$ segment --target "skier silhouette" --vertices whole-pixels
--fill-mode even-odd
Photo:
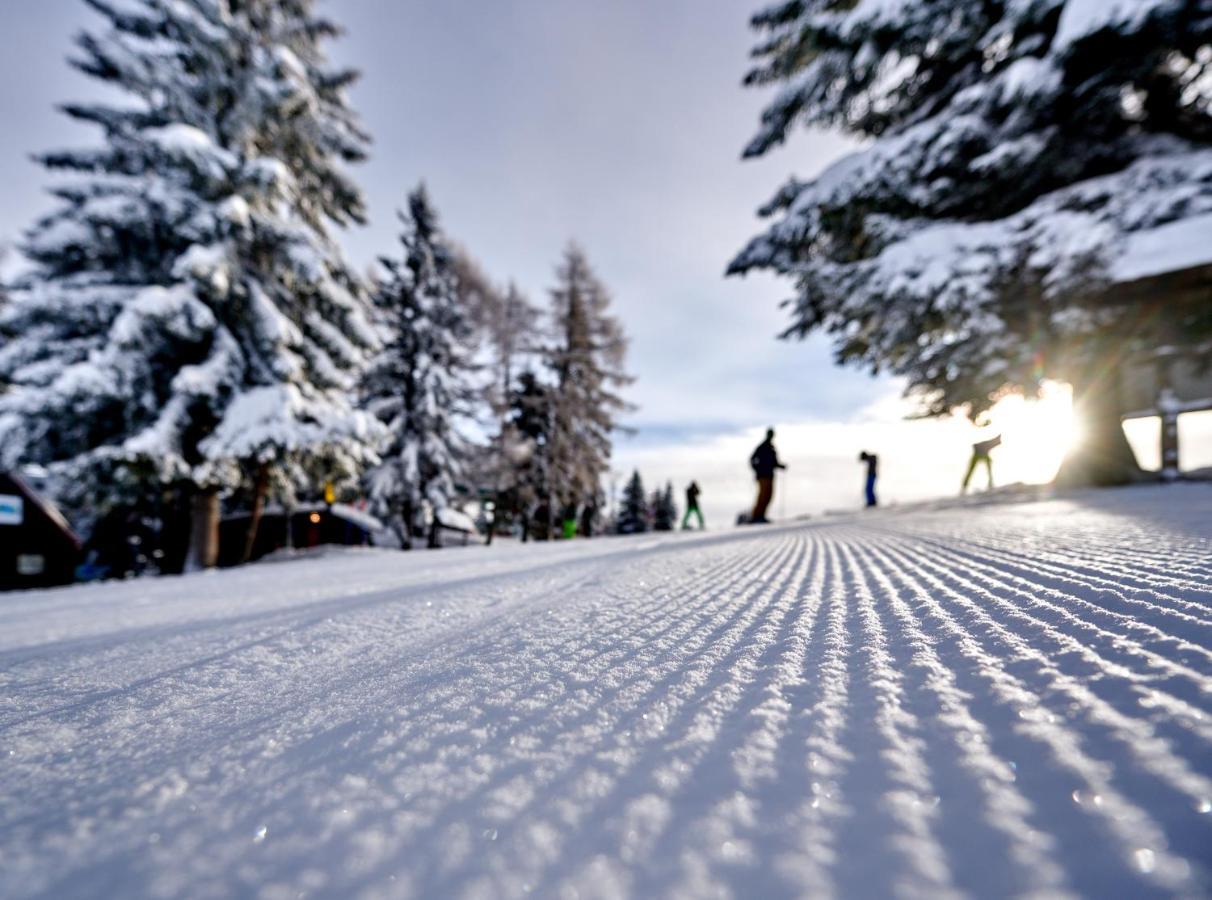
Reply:
[[[785,465],[780,462],[773,444],[774,429],[769,427],[764,441],[755,448],[750,460],[758,485],[758,494],[750,521],[752,523],[767,523],[766,513],[773,496],[774,473],[776,469],[786,469]]]
[[[865,491],[866,507],[871,508],[877,506],[877,500],[875,489],[878,472],[878,455],[862,451],[859,456],[859,461],[867,464]]]
[[[966,493],[973,474],[978,465],[982,463],[986,466],[988,478],[988,489],[993,489],[994,485],[991,451],[1002,443],[1002,436],[998,435],[993,438],[973,444],[973,453],[962,483],[961,494]]]
[[[688,530],[690,526],[689,523],[692,512],[698,519],[700,531],[706,528],[703,515],[699,507],[698,500],[701,492],[696,482],[692,481],[686,489],[686,508],[682,524],[682,530]]]

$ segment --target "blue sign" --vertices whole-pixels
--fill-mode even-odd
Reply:
[[[8,495],[0,494],[0,526],[8,525],[17,526],[22,525],[24,518],[24,505],[23,498],[19,495]]]

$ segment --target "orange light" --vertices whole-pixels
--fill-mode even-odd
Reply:
[[[310,521],[315,524],[319,524],[321,520],[321,516],[319,512],[312,512],[309,517]]]

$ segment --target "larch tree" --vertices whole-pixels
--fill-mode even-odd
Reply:
[[[485,329],[491,354],[492,377],[487,390],[488,405],[497,417],[497,434],[492,444],[492,462],[488,469],[496,506],[500,508],[501,498],[516,495],[517,461],[525,436],[512,425],[510,419],[511,397],[515,389],[518,371],[529,359],[540,343],[539,311],[512,282],[502,293],[498,293]],[[491,544],[494,529],[490,529],[488,539]]]
[[[552,375],[551,424],[546,451],[548,455],[548,506],[550,510],[579,509],[586,503],[598,503],[601,477],[609,468],[613,432],[619,429],[619,416],[629,407],[618,391],[632,380],[623,370],[627,341],[619,321],[609,313],[610,297],[605,287],[592,270],[581,248],[570,244],[557,271],[557,283],[551,292],[551,344],[544,355]]]
[[[458,288],[453,257],[423,185],[409,195],[407,212],[401,214],[403,259],[382,258],[386,276],[373,295],[383,348],[367,367],[362,386],[363,406],[380,421],[390,436],[379,463],[367,471],[366,482],[374,513],[394,526],[404,548],[410,548],[424,533],[426,508],[433,517],[428,537],[433,545],[439,513],[454,503],[468,453],[467,442],[459,431],[460,421],[472,415],[477,391],[474,382],[473,329]]]
[[[29,230],[22,249],[34,267],[19,283],[0,321],[0,376],[15,386],[0,402],[0,466],[39,464],[50,470],[55,495],[80,522],[171,485],[195,497],[194,565],[214,564],[219,490],[232,487],[243,469],[254,477],[254,523],[274,471],[351,471],[373,459],[376,424],[351,406],[347,394],[374,338],[361,289],[332,235],[333,228],[363,221],[363,200],[345,166],[363,159],[366,138],[345,98],[356,73],[329,65],[323,46],[340,31],[309,0],[88,0],[105,25],[78,35],[72,66],[109,87],[115,99],[64,106],[66,114],[101,131],[98,145],[42,154],[46,168],[66,176],[53,190],[58,207]]]
[[[975,417],[1008,391],[1036,395],[1044,378],[1069,382],[1088,438],[1065,461],[1058,479],[1070,483],[1123,483],[1140,472],[1121,428],[1115,376],[1123,361],[1174,341],[1207,358],[1212,326],[1205,304],[1125,301],[1109,288],[1163,265],[1172,248],[1195,248],[1212,230],[1212,13],[1207,3],[1178,0],[944,0],[894,4],[872,0],[783,0],[756,13],[751,22],[761,35],[747,85],[779,86],[745,155],[759,157],[804,125],[840,131],[865,143],[814,179],[788,181],[761,211],[771,224],[733,260],[730,273],[769,270],[794,282],[788,337],[823,330],[833,335],[837,360],[903,376],[929,415],[964,407]]]
[[[498,287],[465,249],[455,247],[454,262],[459,294],[475,329],[489,376],[484,382],[484,402],[495,421],[495,435],[484,451],[479,469],[483,484],[491,489],[496,513],[488,533],[488,543],[492,543],[497,523],[506,521],[514,510],[508,504],[519,495],[513,490],[517,472],[517,458],[525,439],[511,424],[511,412],[518,373],[530,362],[540,344],[540,311],[512,282],[505,288]]]

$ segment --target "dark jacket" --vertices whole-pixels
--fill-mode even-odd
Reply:
[[[867,477],[874,480],[878,474],[878,456],[875,454],[869,454],[864,452],[859,459],[867,465]]]
[[[686,500],[687,508],[697,508],[700,490],[696,483],[692,482],[686,490]]]
[[[758,479],[772,478],[775,470],[786,467],[779,460],[773,444],[770,440],[764,440],[755,450],[751,457],[750,463]]]

